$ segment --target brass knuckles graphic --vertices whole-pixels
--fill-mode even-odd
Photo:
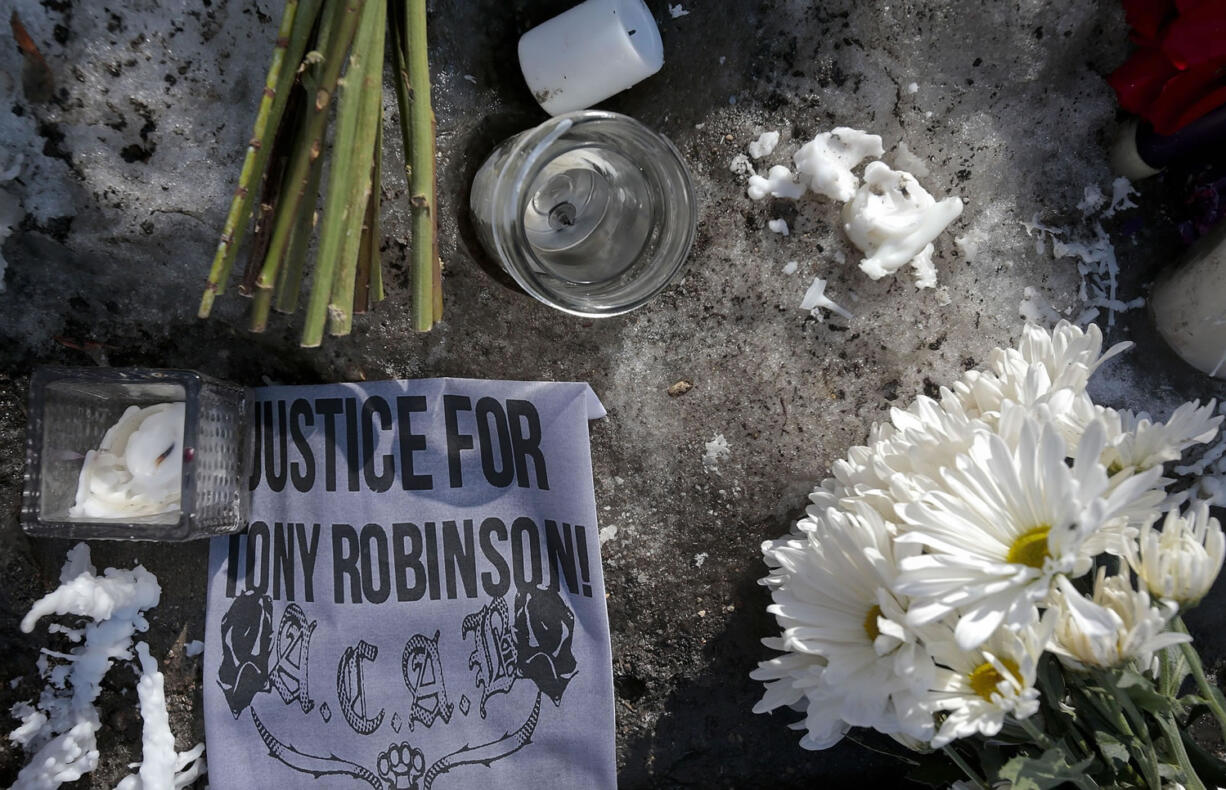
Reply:
[[[337,677],[337,691],[338,703],[347,722],[355,732],[364,735],[369,735],[379,728],[384,717],[384,709],[381,708],[375,717],[367,717],[367,703],[363,683],[363,662],[376,660],[378,653],[378,648],[361,639],[357,645],[346,647],[338,664]]]
[[[425,771],[425,761],[423,752],[413,747],[406,741],[399,744],[392,743],[385,752],[380,753],[377,763],[378,774],[387,782],[390,790],[419,790],[419,783]]]
[[[406,643],[402,656],[402,672],[405,685],[413,696],[409,716],[410,730],[414,729],[416,721],[429,728],[440,718],[448,724],[455,708],[449,701],[444,681],[443,668],[438,648],[440,633],[437,629],[432,639],[420,634],[413,635]]]
[[[504,598],[500,597],[493,600],[477,612],[466,615],[462,623],[462,639],[473,633],[475,645],[468,661],[468,668],[475,671],[475,683],[482,693],[479,708],[482,719],[486,717],[486,704],[489,698],[497,693],[508,693],[513,687],[517,674],[517,657],[516,642],[507,605]]]
[[[271,673],[271,682],[285,704],[298,701],[304,714],[310,713],[316,704],[310,697],[308,682],[309,646],[317,621],[308,621],[302,609],[296,604],[289,604],[282,615],[276,638],[276,665]]]

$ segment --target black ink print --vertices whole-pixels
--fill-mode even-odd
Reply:
[[[383,790],[383,783],[377,775],[360,765],[334,756],[322,757],[301,752],[292,746],[282,742],[269,732],[253,709],[249,712],[256,728],[270,755],[292,769],[309,774],[316,778],[326,775],[349,775],[367,783],[376,790]]]
[[[345,649],[338,664],[337,675],[337,698],[343,715],[353,730],[361,735],[369,735],[379,728],[385,715],[382,707],[375,717],[367,717],[367,702],[363,681],[363,662],[376,660],[378,653],[378,648],[361,639],[357,646],[350,646]]]
[[[473,634],[475,646],[468,660],[468,668],[475,671],[475,683],[482,693],[479,708],[481,717],[486,718],[486,701],[496,693],[506,693],[511,690],[517,675],[517,661],[516,642],[505,599],[500,597],[492,601],[477,612],[467,615],[462,622],[462,636],[466,638],[469,633]],[[466,716],[467,710],[462,699],[462,711]]]
[[[539,720],[541,695],[538,690],[532,710],[524,724],[516,730],[490,743],[474,747],[464,747],[440,759],[433,764],[423,777],[421,790],[430,790],[435,779],[439,776],[462,765],[483,764],[488,767],[492,762],[510,756],[531,742],[532,735]]]
[[[520,588],[516,594],[514,627],[518,660],[518,674],[531,680],[558,706],[568,684],[577,672],[577,663],[572,651],[574,615],[558,591],[539,588]]]
[[[289,604],[283,613],[277,633],[276,646],[277,664],[271,675],[272,686],[276,689],[286,705],[298,700],[304,714],[310,713],[316,703],[310,698],[308,682],[309,646],[317,621],[307,621],[303,610],[296,604]]]
[[[515,605],[514,644],[505,655],[515,655],[514,675],[532,681],[537,687],[533,708],[522,726],[492,742],[474,747],[466,746],[437,760],[423,776],[421,790],[430,790],[436,777],[463,765],[482,764],[489,766],[492,762],[510,756],[530,743],[539,719],[542,696],[547,696],[558,706],[567,686],[577,673],[577,664],[572,651],[574,613],[557,591],[541,588],[522,588],[517,591]],[[471,629],[476,635],[478,648],[470,658],[469,667],[477,669],[478,684],[484,693],[487,687],[481,684],[482,678],[489,680],[493,675],[480,654],[482,620],[496,623],[500,608],[505,622],[506,603],[498,598],[478,612],[465,617],[463,628],[465,634]]]
[[[390,744],[386,752],[380,753],[377,763],[379,774],[387,783],[389,790],[419,790],[419,783],[425,770],[424,752],[412,747],[407,741],[399,744]]]
[[[406,642],[402,657],[403,680],[413,697],[409,715],[410,730],[414,729],[415,722],[419,722],[428,728],[440,717],[444,723],[449,723],[454,707],[449,701],[445,686],[442,663],[439,655],[438,644],[440,632],[436,631],[433,640],[417,633]]]
[[[269,666],[272,654],[272,604],[269,595],[257,595],[253,590],[246,590],[234,600],[221,622],[222,659],[217,674],[217,681],[235,718],[249,705],[256,694],[269,689]]]

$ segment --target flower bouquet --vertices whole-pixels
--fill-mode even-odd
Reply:
[[[767,684],[755,713],[789,707],[803,712],[801,745],[812,750],[831,747],[856,726],[883,732],[912,750],[913,776],[943,786],[962,774],[971,787],[1050,788],[1067,782],[1079,787],[1213,787],[1226,784],[1226,767],[1187,734],[1194,720],[1210,715],[1226,735],[1226,702],[1205,672],[1179,614],[1205,596],[1222,566],[1226,541],[1207,504],[1168,490],[1175,481],[1163,476],[1165,464],[1218,434],[1214,405],[1184,404],[1165,422],[1095,404],[1085,388],[1097,366],[1130,344],[1101,351],[1101,332],[1061,323],[1051,332],[1029,325],[1018,348],[994,350],[988,371],[970,370],[954,387],[891,412],[890,423],[873,426],[866,446],[854,446],[810,496],[812,503],[790,534],[762,545],[780,636],[764,641],[783,655],[761,663],[752,677]]]

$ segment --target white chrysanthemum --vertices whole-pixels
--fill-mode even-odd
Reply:
[[[995,433],[979,432],[968,454],[958,458],[955,468],[942,470],[943,490],[930,492],[919,502],[899,506],[900,528],[899,542],[923,544],[928,553],[902,559],[895,591],[911,597],[908,621],[918,626],[959,612],[956,637],[963,650],[980,645],[1003,623],[1016,627],[1032,622],[1055,574],[1079,575],[1090,568],[1079,550],[1084,540],[1151,483],[1156,471],[1134,476],[1102,499],[1108,481],[1099,459],[1105,439],[1102,423],[1091,423],[1078,447],[1071,468],[1066,462],[1065,442],[1050,424],[1042,425],[1025,416],[1013,450]]]
[[[940,748],[955,740],[978,734],[989,737],[998,734],[1007,716],[1020,720],[1028,717],[1038,710],[1039,691],[1034,687],[1037,665],[1051,632],[1051,618],[1045,618],[1019,630],[999,629],[984,644],[972,650],[964,650],[957,646],[947,625],[930,626],[924,630],[925,641],[938,665],[936,672],[937,681],[927,698],[926,705],[934,711],[944,710],[949,712],[931,743],[934,748]]]
[[[1134,414],[1128,411],[1117,411],[1099,408],[1103,419],[1107,421],[1110,440],[1104,451],[1103,461],[1113,473],[1122,469],[1133,468],[1142,470],[1181,458],[1184,450],[1192,445],[1211,441],[1217,434],[1223,416],[1215,416],[1216,402],[1211,401],[1203,407],[1197,402],[1185,403],[1178,408],[1165,423],[1155,422],[1146,413]]]
[[[1065,665],[1075,669],[1115,667],[1135,659],[1142,667],[1148,667],[1156,651],[1183,642],[1192,641],[1190,636],[1165,630],[1168,622],[1177,612],[1177,606],[1170,602],[1153,605],[1147,592],[1134,589],[1127,574],[1106,576],[1106,568],[1100,568],[1095,580],[1092,599],[1082,596],[1065,577],[1060,577],[1050,599],[1056,622],[1049,648]]]
[[[1141,530],[1136,550],[1128,555],[1129,564],[1153,596],[1186,607],[1198,603],[1210,589],[1222,567],[1226,549],[1226,540],[1217,519],[1210,517],[1208,504],[1200,501],[1182,516],[1175,510],[1168,511],[1160,532],[1147,523]]]
[[[808,509],[809,515],[819,515],[831,506],[845,509],[848,502],[859,500],[873,507],[886,519],[893,519],[896,503],[915,501],[935,485],[933,480],[940,468],[951,465],[958,454],[968,449],[976,428],[987,428],[986,424],[969,418],[956,401],[945,403],[921,396],[906,409],[891,409],[891,423],[873,425],[867,444],[850,448],[845,458],[837,460],[832,466],[832,477],[824,481],[810,496],[813,505]]]
[[[809,517],[802,535],[765,543],[762,551],[773,572],[761,582],[772,589],[773,604],[769,607],[784,631],[776,646],[791,654],[762,664],[751,677],[773,683],[754,712],[765,712],[781,706],[807,702],[804,747],[822,749],[836,742],[849,725],[871,727],[883,732],[902,732],[922,739],[932,736],[932,716],[919,705],[917,693],[932,684],[932,667],[926,652],[904,625],[904,605],[888,590],[896,575],[895,548],[889,528],[875,511],[861,503],[852,514],[831,509],[823,517]],[[918,547],[898,546],[902,554],[918,552]]]
[[[1023,336],[1016,349],[996,349],[992,356],[991,365],[998,375],[1004,375],[1004,360],[1017,359],[1029,364],[1044,365],[1055,388],[1070,388],[1076,391],[1083,391],[1090,375],[1104,362],[1132,347],[1132,342],[1119,343],[1102,353],[1102,333],[1097,325],[1091,324],[1085,329],[1061,320],[1050,332],[1036,324],[1027,324],[1023,331]]]

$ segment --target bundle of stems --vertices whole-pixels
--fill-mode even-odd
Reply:
[[[441,268],[437,250],[434,117],[430,103],[430,83],[426,44],[426,0],[287,0],[251,139],[200,305],[198,316],[208,317],[216,297],[224,293],[248,225],[253,226],[247,265],[238,290],[252,298],[251,330],[264,331],[272,309],[291,314],[298,309],[310,243],[318,229],[315,260],[301,341],[302,347],[319,347],[326,327],[331,335],[349,335],[355,313],[362,313],[385,296],[380,255],[380,203],[382,171],[383,80],[386,49],[398,101],[412,220],[411,235],[412,305],[415,329],[426,332],[442,317]]]

